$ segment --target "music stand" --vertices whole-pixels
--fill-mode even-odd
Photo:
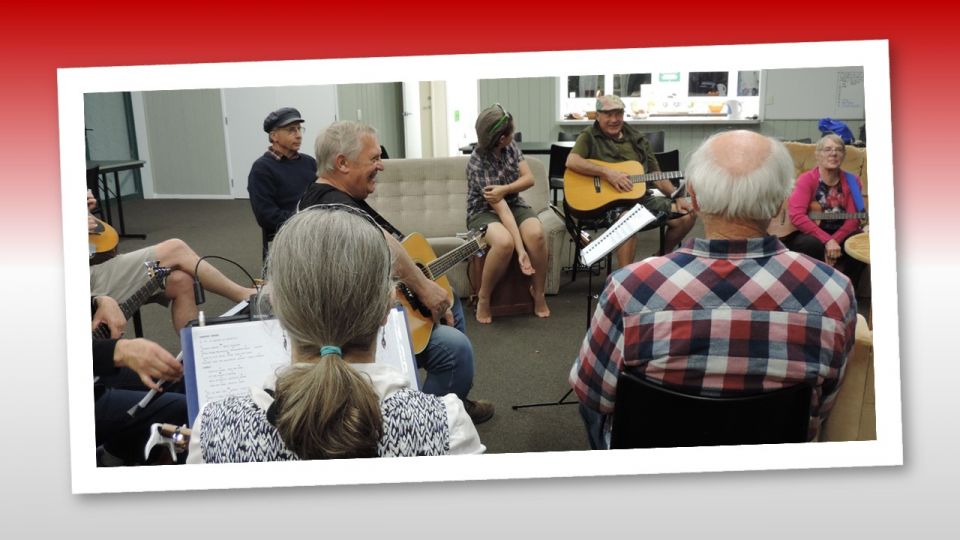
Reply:
[[[592,278],[594,274],[594,268],[596,265],[598,276],[605,263],[608,277],[611,269],[613,251],[610,251],[606,256],[599,259],[587,267],[588,281],[586,323],[587,331],[590,327],[593,301],[595,296],[592,290]],[[571,387],[560,399],[554,402],[545,402],[510,406],[514,410],[518,410],[524,408],[541,407],[563,405],[579,404],[579,401],[565,401],[568,396],[574,391]],[[579,224],[575,226],[570,222],[569,218],[565,218],[565,222],[568,232],[577,244],[583,247],[592,240],[583,237],[581,228]],[[549,206],[560,216],[559,211],[554,205]],[[574,265],[581,264],[580,260],[574,260]]]

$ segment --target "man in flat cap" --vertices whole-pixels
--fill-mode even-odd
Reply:
[[[314,157],[298,152],[301,146],[304,120],[296,108],[284,107],[268,114],[263,123],[263,129],[267,133],[270,144],[266,152],[253,163],[248,179],[247,187],[253,212],[264,236],[264,257],[266,256],[267,242],[271,241],[279,227],[296,211],[297,203],[307,187],[315,181],[317,176],[317,166]]]
[[[613,163],[632,160],[641,163],[645,174],[661,170],[648,141],[641,132],[624,122],[624,104],[620,97],[613,95],[599,96],[596,102],[597,117],[595,123],[580,134],[566,160],[566,167],[580,174],[591,177],[598,177],[608,182],[618,191],[625,192],[632,190],[633,185],[626,173],[588,161],[592,159]],[[651,183],[666,196],[646,194],[639,202],[654,214],[658,212],[671,213],[673,202],[668,196],[676,190],[669,180],[659,180]],[[696,216],[693,212],[667,221],[667,231],[665,237],[665,246],[668,251],[677,246],[695,224]],[[622,267],[633,262],[636,240],[635,236],[619,246],[616,251],[618,266]],[[692,210],[686,200],[678,199],[676,210],[680,213]]]

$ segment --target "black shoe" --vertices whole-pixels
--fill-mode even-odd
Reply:
[[[494,416],[495,408],[491,402],[484,400],[473,400],[465,399],[464,402],[465,410],[475,425],[478,425],[488,420]]]

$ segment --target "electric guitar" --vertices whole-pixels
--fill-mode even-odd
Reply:
[[[807,216],[819,226],[823,220],[824,221],[855,219],[866,220],[868,216],[867,212],[823,212],[823,207],[816,201],[810,203]],[[781,208],[779,213],[771,221],[767,229],[767,233],[781,238],[785,237],[797,230],[790,219],[788,213],[787,202],[785,201]]]
[[[149,298],[164,287],[164,279],[171,272],[170,268],[160,266],[158,261],[149,261],[144,263],[146,267],[146,276],[149,280],[128,298],[119,305],[125,319],[129,319],[138,308]],[[94,339],[110,339],[110,330],[105,323],[101,323],[92,333]]]
[[[583,175],[567,168],[564,174],[564,197],[570,210],[585,216],[596,214],[615,206],[628,206],[637,202],[646,195],[646,182],[677,179],[685,176],[679,171],[644,173],[642,165],[636,161],[627,161],[612,163],[594,159],[588,159],[589,162],[627,174],[634,185],[631,191],[621,192],[615,189],[611,184],[601,177]]]
[[[88,246],[90,261],[91,265],[98,264],[112,257],[116,254],[116,250],[119,240],[119,236],[117,232],[113,227],[99,219],[92,217],[96,222],[96,226],[93,231],[88,233]]]
[[[452,290],[445,274],[460,262],[484,249],[487,245],[482,236],[486,233],[486,226],[477,231],[469,234],[467,242],[438,258],[426,239],[418,233],[410,234],[400,243],[417,266],[430,280],[434,281],[446,291],[448,298],[452,299]],[[415,354],[422,352],[430,339],[434,325],[431,311],[421,302],[407,285],[400,283],[398,286],[400,303],[404,306],[407,315]]]

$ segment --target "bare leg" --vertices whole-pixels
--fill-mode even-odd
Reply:
[[[514,244],[513,239],[505,227],[499,223],[490,223],[488,227],[484,238],[490,247],[485,259],[481,280],[481,284],[478,294],[478,300],[476,316],[477,321],[484,324],[492,322],[492,316],[490,310],[490,300],[493,290],[504,274],[514,253]]]
[[[199,267],[199,278],[204,289],[229,299],[235,302],[246,300],[257,291],[253,288],[242,287],[225,276],[218,270],[204,260]],[[197,266],[198,256],[187,244],[177,238],[158,243],[154,248],[161,265],[176,268],[185,272],[192,277]]]
[[[171,300],[170,308],[175,333],[180,331],[189,321],[197,318],[198,310],[194,297],[192,276],[181,270],[177,269],[172,271],[165,280],[165,296]]]
[[[634,262],[634,257],[637,241],[636,235],[633,235],[616,249],[616,255],[619,269],[620,268],[624,267]]]
[[[540,220],[535,218],[529,218],[522,222],[519,228],[522,239],[534,269],[531,292],[534,302],[534,311],[537,316],[542,318],[549,317],[550,311],[545,299],[545,283],[547,275],[547,247]]]

